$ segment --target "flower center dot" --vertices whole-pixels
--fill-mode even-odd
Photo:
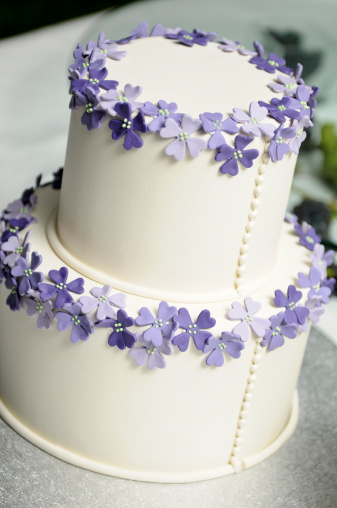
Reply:
[[[183,34],[183,38],[187,40],[193,40],[193,37],[189,35],[185,34],[184,36]]]
[[[302,135],[303,129],[298,129],[296,135],[297,139],[298,138]]]
[[[103,295],[102,294],[99,298],[99,300],[101,303],[105,303],[105,302],[107,299],[107,297]]]
[[[155,347],[153,347],[152,351],[151,349],[147,349],[146,352],[149,354],[153,355],[157,348]]]
[[[80,320],[78,315],[74,315],[72,318],[72,320],[74,323],[74,325],[76,325],[80,324]]]
[[[310,236],[306,236],[305,239],[308,243],[313,244],[314,242],[314,241]]]
[[[123,128],[130,129],[131,127],[131,122],[132,124],[131,120],[126,119],[128,118],[124,118],[122,126]]]
[[[66,284],[65,284],[61,282],[60,283],[55,285],[56,288],[60,290],[65,289],[67,287]]]
[[[268,60],[268,63],[274,67],[279,67],[279,64],[273,60]]]
[[[189,137],[187,132],[180,132],[179,135],[179,140],[183,142],[187,141],[189,138]]]
[[[244,318],[247,323],[250,324],[253,320],[253,319],[248,313],[245,318]]]
[[[283,140],[281,136],[277,136],[279,137],[275,140],[277,144],[282,144],[283,142]]]
[[[162,319],[157,319],[159,320],[155,320],[154,323],[154,327],[157,328],[162,327],[163,325]]]
[[[295,308],[295,303],[294,302],[290,302],[289,304],[289,308],[290,310],[294,310]]]
[[[21,254],[23,251],[23,247],[18,247],[15,252],[18,254]]]
[[[123,328],[121,323],[115,323],[114,325],[115,329],[115,333],[116,332],[118,333],[123,331]]]
[[[236,150],[238,151],[235,151],[233,155],[236,160],[242,158],[243,156],[241,150]]]
[[[213,123],[213,127],[214,126],[216,130],[220,130],[222,125],[223,124],[219,121],[221,120],[217,120]]]
[[[219,349],[221,350],[226,349],[226,344],[222,342],[222,343],[219,344]]]
[[[308,106],[306,101],[300,101],[300,105],[304,107],[304,109],[309,109],[309,106]]]
[[[87,105],[86,103],[86,112],[88,113],[92,113],[93,111],[92,103],[88,103]]]
[[[28,277],[33,273],[31,269],[25,269],[24,272],[25,276]]]
[[[278,109],[281,111],[283,111],[287,108],[285,106],[281,104],[281,105],[278,106]]]
[[[158,110],[160,115],[167,115],[168,117],[169,113],[169,112],[167,108],[166,109],[162,110],[164,109],[160,109]]]
[[[253,118],[251,118],[251,123],[254,125],[256,125],[260,123],[255,117]]]

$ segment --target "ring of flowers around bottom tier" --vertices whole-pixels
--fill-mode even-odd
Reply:
[[[28,316],[37,316],[36,324],[39,329],[49,328],[56,319],[58,331],[70,330],[70,340],[74,343],[88,340],[96,328],[109,328],[108,346],[129,350],[130,357],[140,366],[147,364],[147,369],[165,368],[167,364],[165,357],[172,354],[175,348],[184,353],[192,343],[198,351],[206,355],[205,361],[208,366],[222,367],[225,355],[238,360],[252,332],[270,352],[285,344],[285,338],[294,339],[302,332],[308,330],[309,322],[316,323],[323,312],[335,283],[335,279],[327,277],[327,267],[333,262],[333,250],[326,253],[314,228],[304,222],[300,225],[294,215],[288,214],[285,220],[292,223],[301,245],[311,251],[311,267],[308,275],[299,272],[297,286],[307,290],[305,305],[300,305],[303,293],[293,285],[289,286],[286,293],[276,289],[274,298],[275,312],[268,320],[258,316],[262,304],[249,297],[244,298],[244,304],[234,301],[226,316],[231,320],[240,322],[230,331],[223,331],[220,337],[214,336],[211,331],[216,322],[208,309],[202,310],[197,317],[192,317],[186,308],[178,309],[164,301],[159,303],[156,316],[146,307],[141,308],[137,317],[128,316],[126,309],[126,296],[122,293],[111,294],[112,289],[109,285],[91,288],[91,296],[81,296],[74,302],[73,294],[80,295],[84,293],[84,278],[68,281],[68,268],[63,267],[49,271],[47,281],[44,273],[37,270],[43,262],[41,255],[34,251],[30,254],[30,229],[20,241],[18,234],[26,230],[36,219],[31,215],[38,200],[33,187],[23,192],[21,198],[9,204],[1,214],[0,234],[0,283],[4,283],[9,292],[6,302],[12,311],[20,310],[24,302]],[[47,184],[58,190],[61,186],[62,169],[54,173],[54,180]],[[144,332],[134,333],[133,326],[148,327]],[[87,315],[95,311],[97,320],[93,322]],[[41,187],[41,177],[37,178],[36,187]],[[284,309],[278,313],[276,308]]]

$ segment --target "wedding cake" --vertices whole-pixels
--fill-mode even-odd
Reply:
[[[110,475],[139,480],[165,482],[184,482],[214,478],[254,465],[276,451],[294,431],[299,413],[296,386],[311,323],[317,322],[332,291],[334,281],[327,279],[327,267],[332,261],[332,252],[325,252],[314,229],[286,211],[298,150],[315,113],[317,88],[303,83],[300,64],[292,71],[281,57],[266,52],[257,41],[250,50],[237,42],[198,30],[167,29],[157,24],[149,34],[147,23],[141,23],[128,37],[115,41],[100,33],[97,43],[77,44],[69,71],[71,115],[65,164],[48,186],[39,176],[35,188],[28,189],[2,212],[0,250],[0,415],[23,436],[46,451],[75,465]]]

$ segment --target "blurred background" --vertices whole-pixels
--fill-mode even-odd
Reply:
[[[254,39],[259,40],[266,49],[286,58],[288,66],[295,67],[298,61],[304,65],[303,76],[307,84],[320,86],[320,91],[313,129],[308,129],[308,137],[302,145],[288,209],[315,226],[327,248],[337,248],[337,67],[336,63],[337,33],[337,0],[284,0],[278,3],[267,0],[244,1],[226,0],[103,0],[62,3],[47,3],[40,0],[20,1],[3,4],[0,20],[0,58],[7,77],[0,82],[2,102],[2,121],[0,127],[0,172],[6,184],[6,195],[0,193],[0,205],[4,205],[19,194],[22,188],[30,185],[38,173],[51,173],[63,164],[67,138],[68,120],[68,100],[67,68],[72,58],[72,52],[78,42],[86,43],[97,38],[98,33],[103,30],[112,40],[125,36],[142,21],[148,21],[150,27],[159,22],[166,27],[199,28],[240,42],[250,48]],[[336,274],[336,267],[332,266],[330,275]]]

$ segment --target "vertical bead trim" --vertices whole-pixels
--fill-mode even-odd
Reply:
[[[249,243],[251,237],[251,233],[255,226],[255,221],[260,203],[259,198],[262,192],[262,185],[264,180],[263,176],[267,168],[267,165],[269,158],[268,152],[269,148],[269,142],[262,157],[262,161],[258,169],[258,175],[255,180],[255,185],[253,191],[253,198],[250,204],[250,211],[248,215],[248,222],[245,227],[245,232],[243,236],[240,248],[240,252],[237,265],[236,276],[234,283],[235,288],[240,294],[240,286],[242,286],[244,274],[246,270],[246,263],[248,255]]]
[[[262,345],[261,347],[262,338],[258,338],[255,346],[246,387],[239,415],[237,427],[230,459],[230,463],[236,472],[242,470],[242,460],[238,456],[241,450],[241,446],[249,408],[253,394],[254,386],[256,379],[256,374],[261,357]]]

